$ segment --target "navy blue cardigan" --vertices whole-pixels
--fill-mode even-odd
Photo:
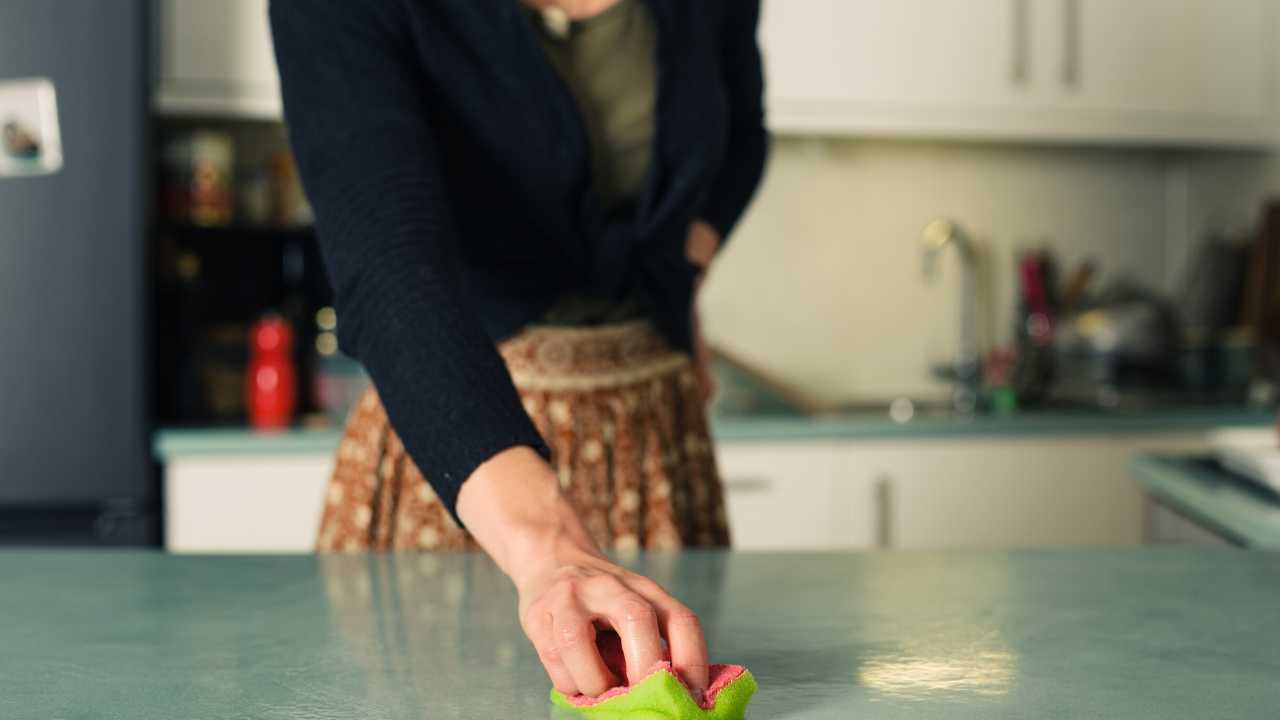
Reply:
[[[315,209],[319,239],[336,298],[341,347],[365,365],[407,450],[451,512],[461,484],[478,465],[504,449],[525,444],[549,455],[519,399],[494,344],[544,315],[553,303],[569,294],[608,299],[641,298],[650,317],[678,348],[690,345],[690,302],[697,269],[685,260],[684,243],[691,221],[704,218],[727,237],[758,185],[766,155],[760,56],[755,38],[760,0],[647,0],[658,30],[658,90],[655,147],[646,187],[634,207],[610,214],[592,190],[589,141],[573,96],[546,58],[519,0],[272,0],[270,14],[290,136],[304,184]]]

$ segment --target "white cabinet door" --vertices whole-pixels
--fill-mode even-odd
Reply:
[[[1058,15],[1062,34],[1045,48],[1059,57],[1046,59],[1046,63],[1057,70],[1053,79],[1063,91],[1063,104],[1101,117],[1099,131],[1117,135],[1133,134],[1149,139],[1248,137],[1252,131],[1264,137],[1272,108],[1272,88],[1275,3],[1267,0],[1039,0]]]
[[[155,102],[159,112],[175,114],[212,114],[234,116],[277,118],[281,115],[278,78],[267,15],[267,0],[160,0],[158,11],[159,35],[159,85],[156,89]]]
[[[870,492],[863,493],[865,500],[855,501],[854,481],[836,490],[836,465],[841,451],[834,445],[815,443],[790,443],[748,444],[724,443],[718,449],[718,462],[725,485],[727,510],[735,549],[749,550],[788,550],[868,547],[872,536]],[[833,502],[836,497],[842,498],[844,502]]]
[[[171,460],[165,467],[165,546],[168,551],[178,553],[308,553],[314,548],[327,486],[333,467],[333,453],[296,455],[192,456]]]
[[[1280,7],[1270,0],[874,0],[789,0],[765,3],[760,36],[766,64],[770,123],[776,132],[866,136],[968,138],[1096,143],[1264,146],[1274,138],[1275,33]]]
[[[844,464],[854,473],[879,486],[878,512],[885,518],[881,534],[890,548],[992,547],[1137,544],[1142,541],[1143,497],[1128,472],[1129,461],[1140,450],[1184,451],[1204,447],[1202,436],[1142,436],[1125,437],[1093,436],[1017,439],[964,439],[855,444],[846,446]]]
[[[777,130],[894,131],[922,130],[938,124],[937,111],[972,113],[1024,103],[1031,77],[1029,0],[894,0],[789,0],[763,3],[761,42],[767,72],[770,119]]]

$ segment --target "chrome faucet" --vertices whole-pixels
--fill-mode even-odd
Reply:
[[[962,269],[959,306],[960,338],[953,365],[933,369],[936,375],[951,380],[954,384],[952,400],[954,410],[961,414],[972,414],[977,408],[981,373],[977,334],[977,246],[961,226],[951,220],[940,219],[929,223],[922,233],[925,247],[924,262],[925,279],[932,279],[937,274],[941,256],[947,247],[955,247],[961,261]]]

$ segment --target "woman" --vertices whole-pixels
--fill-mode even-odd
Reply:
[[[755,39],[759,0],[273,0],[271,14],[288,124],[336,296],[342,346],[368,368],[376,388],[353,413],[339,456],[320,533],[320,550],[481,547],[518,588],[520,621],[557,689],[595,696],[624,680],[604,664],[594,641],[598,628],[613,628],[622,639],[628,673],[641,672],[660,659],[665,637],[676,668],[696,691],[707,686],[707,653],[697,617],[655,583],[609,562],[599,547],[726,545],[729,537],[703,410],[710,379],[692,308],[699,277],[743,211],[760,178],[766,153],[760,59]]]

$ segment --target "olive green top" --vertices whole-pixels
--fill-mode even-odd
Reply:
[[[755,720],[964,720],[1083,718],[1162,720],[1277,717],[1280,691],[1280,553],[1184,547],[1154,550],[1134,549],[776,554],[693,552],[627,556],[627,564],[664,584],[701,616],[713,661],[746,664],[760,684],[747,716]],[[0,719],[87,719],[340,718],[347,720],[568,720],[548,702],[549,680],[519,626],[513,587],[488,558],[470,553],[275,557],[172,556],[156,552],[0,551]]]
[[[656,26],[643,0],[621,0],[597,15],[556,28],[544,21],[537,10],[529,9],[546,55],[575,98],[591,147],[593,188],[607,209],[616,210],[634,202],[642,191],[649,168],[655,131],[656,74]],[[588,326],[629,321],[642,315],[640,305],[633,299],[618,301],[577,296],[563,298],[544,316],[544,323],[566,326]]]
[[[592,150],[594,188],[610,209],[626,204],[640,194],[648,171],[655,128],[656,68],[654,53],[656,45],[656,27],[646,5],[640,0],[619,0],[616,4],[595,16],[572,22],[561,33],[548,26],[534,12],[539,39],[548,57],[577,100]]]

